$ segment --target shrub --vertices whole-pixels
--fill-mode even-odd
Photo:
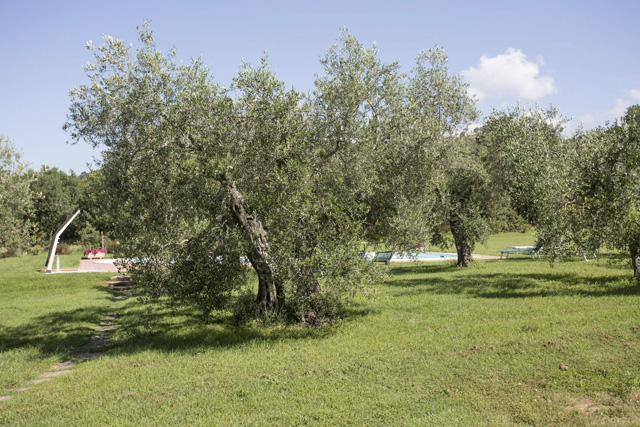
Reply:
[[[80,238],[80,242],[84,249],[88,249],[92,247],[96,247],[100,245],[100,234],[90,223],[86,223],[85,227],[81,229],[78,233]]]
[[[33,255],[37,255],[41,253],[42,251],[42,247],[39,245],[35,245],[30,249],[30,253]]]
[[[529,229],[529,225],[525,219],[508,206],[498,210],[491,222],[491,230],[493,233],[510,232],[519,232],[524,233]]]
[[[22,255],[21,251],[17,248],[13,247],[15,248],[10,248],[6,249],[6,251],[0,254],[0,258],[18,257]]]
[[[238,325],[243,324],[259,319],[260,315],[259,307],[256,303],[256,298],[254,293],[249,289],[245,289],[237,298],[234,305],[233,303],[232,311],[234,315],[236,324]]]
[[[106,250],[110,253],[112,253],[112,254],[117,252],[119,244],[120,244],[118,240],[114,239],[113,240],[109,239],[108,239],[105,246]]]
[[[56,249],[56,254],[66,255],[70,255],[72,252],[70,245],[69,245],[65,243],[59,243]]]

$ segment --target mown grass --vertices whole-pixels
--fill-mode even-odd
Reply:
[[[605,262],[586,262],[576,257],[554,265],[525,257],[478,262],[468,269],[456,269],[451,263],[393,264],[389,279],[375,287],[372,298],[362,298],[351,304],[343,322],[328,328],[236,326],[224,313],[207,326],[198,322],[198,312],[142,304],[133,299],[117,302],[100,285],[109,275],[43,275],[34,272],[30,258],[0,260],[0,395],[14,393],[12,400],[0,402],[0,423],[23,425],[471,425],[541,425],[640,424],[640,291],[628,269]],[[111,305],[120,316],[111,349],[103,356],[80,364],[72,373],[20,393],[10,392],[46,370],[54,363],[72,357],[75,343],[89,340],[88,330]],[[526,243],[502,235],[489,242],[489,251]]]

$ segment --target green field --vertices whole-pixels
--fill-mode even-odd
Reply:
[[[223,313],[211,325],[200,324],[196,312],[142,304],[133,298],[117,301],[103,285],[110,274],[41,274],[44,255],[0,260],[0,396],[13,396],[0,402],[0,424],[32,426],[45,425],[435,425],[640,425],[640,290],[626,265],[610,264],[603,255],[598,263],[574,256],[552,266],[546,261],[520,256],[509,259],[478,262],[468,269],[457,269],[450,263],[392,264],[388,280],[373,287],[370,298],[361,297],[350,305],[343,322],[320,330],[295,326],[234,326],[231,318]],[[81,362],[71,373],[17,392],[56,364],[76,358],[107,312],[120,316],[105,355]],[[476,252],[495,255],[497,250],[513,245],[534,244],[531,234],[504,234],[493,238]],[[78,254],[63,258],[63,266],[77,262]]]

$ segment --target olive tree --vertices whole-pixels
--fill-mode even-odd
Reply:
[[[576,158],[578,147],[574,140],[563,135],[563,127],[566,121],[555,108],[539,109],[525,109],[521,105],[506,110],[495,111],[486,119],[482,127],[477,133],[477,141],[482,150],[483,156],[482,161],[490,174],[493,188],[504,196],[503,203],[507,204],[530,223],[536,226],[538,238],[552,258],[579,245],[577,236],[573,234],[571,227],[567,227],[567,222],[572,214],[570,207],[570,195],[577,177],[573,166]]]
[[[451,232],[458,256],[457,266],[464,267],[469,265],[475,243],[484,239],[488,232],[487,224],[490,190],[488,176],[479,158],[473,139],[464,136],[464,128],[479,116],[473,99],[467,94],[468,85],[460,76],[451,74],[448,67],[448,59],[443,49],[437,46],[419,54],[408,85],[407,98],[410,121],[413,125],[411,137],[418,145],[414,151],[422,166],[421,171],[428,180],[422,183],[423,211],[430,213],[426,217],[431,228],[431,242],[438,244],[447,244],[447,232]]]
[[[141,46],[136,50],[109,36],[101,47],[89,46],[96,60],[85,68],[91,83],[72,89],[69,118],[65,126],[75,141],[83,140],[103,149],[102,171],[121,214],[116,218],[116,234],[122,238],[122,253],[130,258],[131,270],[152,296],[169,295],[173,300],[195,303],[206,312],[226,306],[232,293],[242,287],[248,277],[243,263],[250,263],[258,278],[258,306],[262,312],[287,307],[296,317],[310,321],[332,308],[330,303],[370,280],[372,268],[358,260],[356,242],[359,238],[361,205],[346,193],[335,193],[343,187],[335,182],[351,179],[347,170],[340,170],[335,159],[350,155],[350,144],[332,150],[314,127],[309,104],[295,90],[289,90],[273,74],[265,58],[256,68],[244,63],[229,89],[216,84],[201,60],[178,65],[173,51],[166,57],[159,50],[147,25],[139,29]]]
[[[415,168],[410,168],[406,160],[411,160],[415,166],[418,161],[417,152],[412,151],[414,139],[409,138],[406,102],[406,76],[400,72],[400,65],[396,62],[386,64],[381,61],[375,46],[368,49],[347,31],[343,31],[337,44],[331,47],[321,61],[323,72],[317,77],[314,90],[309,99],[315,143],[318,148],[322,169],[330,170],[334,177],[325,184],[341,198],[354,200],[353,216],[363,221],[365,228],[363,238],[373,241],[384,239],[398,247],[403,246],[411,235],[414,244],[420,233],[414,226],[420,223],[403,214],[408,202],[407,195],[419,199],[419,193],[412,192],[408,186],[416,181],[407,177],[422,179]]]
[[[638,199],[638,189],[640,185],[640,106],[636,105],[628,108],[624,116],[612,124],[576,136],[576,144],[580,146],[575,165],[578,177],[571,200],[573,213],[571,226],[583,235],[586,243],[592,248],[602,245],[628,252],[635,278],[640,280],[640,203]]]

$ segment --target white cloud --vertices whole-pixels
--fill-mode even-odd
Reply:
[[[594,113],[589,113],[576,118],[570,123],[570,128],[574,129],[581,125],[586,129],[590,129],[600,125],[603,125],[607,122],[612,122],[615,120],[619,120],[625,114],[628,107],[638,103],[640,100],[640,90],[636,89],[631,89],[626,91],[628,96],[616,99],[613,107],[607,110]]]
[[[556,86],[553,77],[540,75],[540,66],[544,66],[544,59],[539,55],[534,62],[530,61],[520,49],[508,48],[504,54],[500,54],[494,57],[481,56],[478,66],[466,69],[461,73],[470,84],[470,93],[475,95],[480,100],[490,97],[516,97],[525,101],[536,101],[541,99],[545,96],[556,92]]]
[[[628,92],[630,96],[633,100],[640,101],[640,90],[634,89],[632,89],[628,91]]]
[[[613,120],[622,117],[625,113],[628,107],[632,105],[631,100],[618,98],[615,102],[615,106],[609,110],[605,113],[608,120]]]

